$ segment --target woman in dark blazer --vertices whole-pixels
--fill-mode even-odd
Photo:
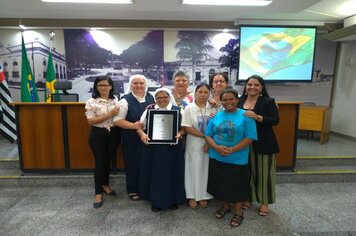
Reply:
[[[243,203],[242,208],[247,210],[251,205],[251,201],[256,201],[260,204],[259,213],[260,216],[267,216],[269,211],[268,208],[268,204],[275,203],[275,187],[276,161],[275,154],[279,152],[279,148],[277,140],[272,127],[279,123],[279,119],[278,108],[273,98],[269,97],[263,78],[257,75],[251,75],[246,81],[242,96],[239,98],[238,107],[246,110],[244,115],[252,118],[256,121],[258,140],[253,142],[253,148],[251,152],[249,164],[250,168],[250,202]]]

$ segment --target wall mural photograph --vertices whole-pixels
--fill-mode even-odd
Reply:
[[[43,101],[43,95],[49,49],[52,49],[53,59],[57,80],[68,80],[72,82],[72,89],[67,92],[79,94],[79,101],[83,102],[91,97],[93,82],[96,76],[103,75],[111,76],[115,84],[115,93],[122,95],[127,87],[129,77],[133,74],[143,74],[150,80],[148,85],[150,92],[161,86],[172,87],[172,75],[178,70],[184,70],[190,77],[190,90],[193,90],[195,85],[203,82],[208,83],[209,76],[216,72],[227,72],[230,80],[229,84],[241,92],[244,78],[238,78],[240,58],[240,46],[239,31],[224,33],[220,31],[155,30],[120,30],[114,29],[98,30],[76,29],[54,30],[55,36],[53,42],[50,42],[49,34],[52,30],[40,30],[23,32],[28,59],[32,68],[41,101]],[[336,54],[336,43],[325,40],[317,34],[315,40],[315,58],[313,62],[312,83],[276,84],[269,85],[271,91],[278,100],[290,100],[305,101],[316,100],[318,104],[327,105],[329,101]],[[1,30],[0,41],[0,62],[3,68],[14,101],[20,101],[21,63],[21,33],[17,30]],[[286,48],[278,43],[267,48],[263,44],[264,50],[272,50],[276,46]],[[300,97],[292,97],[296,93]],[[319,91],[325,91],[323,96]],[[290,90],[296,91],[291,95]],[[288,86],[287,91],[284,86]]]
[[[103,75],[111,76],[114,82],[116,94],[123,94],[126,88],[128,82],[128,78],[133,74],[144,74],[149,80],[149,90],[154,91],[157,87],[166,86],[172,86],[172,77],[174,72],[181,69],[190,75],[192,87],[197,83],[208,82],[209,75],[215,72],[224,71],[230,74],[234,71],[236,76],[237,66],[238,40],[236,35],[202,31],[165,31],[161,30],[151,31],[92,31],[80,30],[64,30],[64,37],[68,69],[67,73],[70,80],[80,81],[80,89],[79,94],[82,96],[85,91],[91,92],[92,83],[96,76]]]

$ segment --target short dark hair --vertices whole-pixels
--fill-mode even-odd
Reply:
[[[199,88],[204,87],[205,87],[210,91],[211,91],[211,87],[207,84],[205,83],[201,83],[197,85],[194,92],[195,94],[197,92]]]
[[[222,100],[223,95],[227,93],[232,93],[238,101],[239,97],[239,96],[237,91],[231,88],[229,88],[224,90],[223,90],[221,94],[220,95],[220,100]]]
[[[114,99],[115,98],[114,93],[114,85],[112,80],[111,77],[107,76],[97,76],[94,82],[93,89],[92,98],[96,98],[100,97],[100,94],[97,88],[97,85],[100,81],[107,80],[110,86],[111,86],[111,90],[109,92],[109,97],[110,99]]]
[[[215,73],[210,76],[209,81],[209,85],[212,89],[213,87],[213,81],[214,77],[219,75],[223,76],[224,79],[227,84],[228,84],[229,80],[228,81],[228,76],[227,74],[223,72],[218,72],[220,73]]]

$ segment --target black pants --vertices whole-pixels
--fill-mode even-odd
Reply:
[[[109,185],[110,163],[116,156],[116,151],[118,144],[118,140],[120,140],[120,135],[119,128],[113,126],[109,132],[106,128],[99,128],[93,126],[90,133],[89,138],[89,145],[93,154],[95,161],[94,182],[95,180],[95,194],[101,194],[103,191],[103,185]]]

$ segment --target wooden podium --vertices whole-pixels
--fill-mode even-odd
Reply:
[[[298,120],[299,116],[299,110],[300,106],[304,102],[277,102],[280,120],[279,124],[273,128],[277,137],[278,143],[280,148],[280,152],[276,156],[277,165],[277,169],[294,169],[296,163],[297,141]]]
[[[36,103],[12,103],[15,107],[18,138],[18,147],[21,170],[24,172],[39,172],[90,170],[94,168],[94,160],[88,144],[88,138],[91,126],[87,123],[85,115],[85,103],[72,103],[66,102],[46,103],[38,102]],[[114,169],[120,170],[124,168],[121,147],[118,147]]]
[[[85,103],[55,102],[57,103],[12,103],[15,107],[18,136],[18,146],[21,170],[24,172],[43,172],[68,171],[89,170],[94,168],[94,160],[88,144],[88,139],[90,128],[85,116]],[[297,145],[297,130],[299,110],[299,105],[303,102],[277,102],[279,109],[280,121],[279,125],[274,128],[280,148],[280,153],[277,154],[277,168],[282,169],[293,169],[295,165]],[[117,149],[117,153],[114,169],[120,170],[124,169],[121,146]]]

